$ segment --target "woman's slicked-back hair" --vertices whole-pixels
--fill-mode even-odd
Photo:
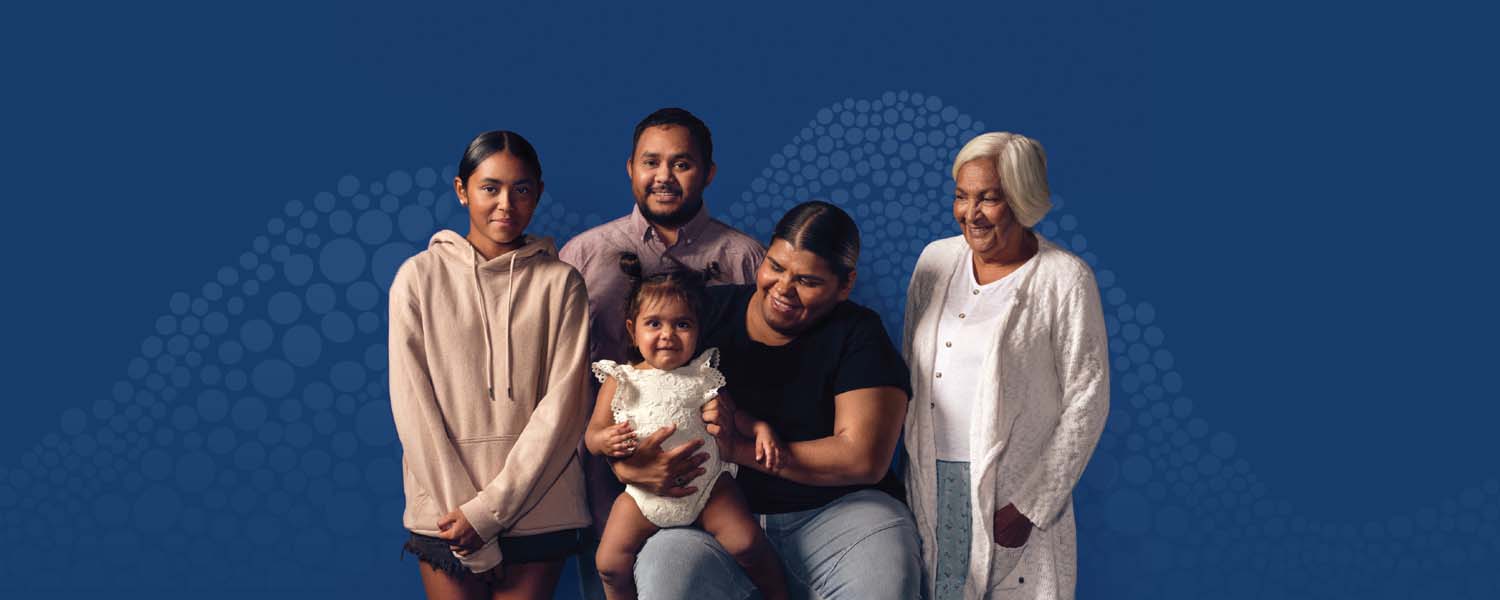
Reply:
[[[698,150],[705,165],[713,165],[713,144],[710,130],[703,121],[685,109],[673,107],[668,107],[657,110],[640,121],[636,126],[633,133],[631,156],[633,157],[640,138],[644,131],[650,127],[663,126],[681,126],[687,129]]]
[[[1000,180],[1005,199],[1016,218],[1024,227],[1031,228],[1045,216],[1052,206],[1046,172],[1046,157],[1042,145],[1035,140],[1019,134],[1004,132],[989,132],[977,136],[964,145],[955,158],[951,174],[955,181],[962,166],[977,159],[994,162]]]
[[[507,152],[514,156],[531,169],[537,181],[542,181],[542,168],[536,150],[526,139],[519,134],[508,130],[496,130],[479,134],[468,145],[459,162],[458,177],[466,186],[469,178],[482,162],[497,152]]]
[[[795,249],[806,250],[823,259],[840,279],[841,283],[846,283],[857,264],[860,251],[860,234],[857,226],[848,213],[833,204],[815,200],[802,203],[792,208],[782,217],[773,230],[772,241],[779,239],[786,241]]]

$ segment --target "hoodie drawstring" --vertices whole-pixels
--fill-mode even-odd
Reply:
[[[484,337],[486,352],[485,369],[487,391],[490,401],[494,400],[493,346],[491,338],[491,331],[488,311],[479,271],[479,258],[478,251],[474,250],[474,256],[472,264],[473,279],[479,303],[480,317],[484,327]]]
[[[507,338],[506,343],[507,375],[507,399],[513,401],[511,381],[511,376],[514,372],[512,357],[513,353],[513,347],[511,334],[513,314],[514,267],[519,250],[511,252],[509,264],[507,291],[506,330]],[[493,401],[493,389],[490,397]]]

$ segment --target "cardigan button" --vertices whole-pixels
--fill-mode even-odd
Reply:
[[[1019,577],[1018,579],[1018,583],[1020,584],[1024,584],[1024,577]]]
[[[950,341],[946,342],[945,343],[945,347],[952,347],[952,342]]]
[[[973,295],[978,295],[980,294],[980,290],[976,289],[972,290],[972,292]]]
[[[958,317],[963,320],[966,316],[966,314],[964,313],[959,313]]]
[[[936,374],[936,378],[940,378],[942,377],[942,373],[941,372],[937,372]]]

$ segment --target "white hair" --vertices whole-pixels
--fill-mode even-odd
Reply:
[[[1046,157],[1041,144],[1035,140],[1019,134],[1004,132],[988,132],[980,135],[967,142],[956,156],[952,169],[952,177],[956,180],[961,166],[975,160],[989,160],[994,162],[1000,179],[1005,200],[1018,221],[1025,227],[1031,228],[1044,217],[1051,208],[1050,193],[1046,177]]]

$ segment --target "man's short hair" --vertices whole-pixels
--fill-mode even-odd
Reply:
[[[658,110],[647,116],[635,126],[632,143],[632,156],[634,156],[635,148],[643,132],[648,128],[652,127],[673,125],[686,127],[706,166],[714,164],[712,158],[713,150],[711,134],[705,123],[693,114],[684,109],[673,107],[666,107]]]

